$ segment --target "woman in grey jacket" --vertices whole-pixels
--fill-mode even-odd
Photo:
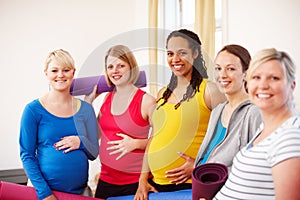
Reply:
[[[240,149],[248,143],[261,123],[261,118],[260,111],[249,101],[246,86],[246,74],[251,58],[249,52],[243,47],[239,45],[226,45],[218,53],[215,59],[215,79],[220,90],[226,95],[227,101],[219,105],[212,111],[209,122],[207,132],[200,148],[194,165],[197,166],[206,163],[216,162],[225,164],[228,168],[230,170],[234,156]]]

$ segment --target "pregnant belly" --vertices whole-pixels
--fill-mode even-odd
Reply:
[[[63,151],[59,151],[52,147],[48,147],[39,152],[39,159],[40,167],[45,179],[47,180],[49,184],[52,189],[57,189],[61,190],[66,191],[72,192],[74,190],[78,190],[78,188],[84,188],[85,185],[88,179],[88,160],[85,154],[82,150],[78,150],[72,151],[68,153],[63,153]]]

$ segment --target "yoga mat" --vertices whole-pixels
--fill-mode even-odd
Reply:
[[[184,189],[186,190],[181,190],[170,192],[165,192],[149,193],[148,198],[148,200],[191,200],[192,198],[192,190],[190,189]],[[108,200],[132,200],[134,199],[134,195],[128,195],[126,196],[110,197],[106,199]]]
[[[115,86],[108,86],[105,77],[105,75],[102,75],[98,76],[94,76],[78,78],[73,79],[72,86],[71,84],[70,92],[73,96],[86,95],[90,94],[92,92],[95,85],[98,85],[97,92],[98,94],[104,92],[109,92],[113,90]],[[135,86],[140,87],[145,87],[147,84],[146,76],[145,71],[140,71],[139,77],[138,78],[135,84]]]
[[[211,200],[221,188],[224,184],[228,176],[228,171],[227,166],[224,165],[219,163],[207,163],[194,168],[194,169],[192,173],[192,199],[195,200],[199,200],[199,198],[204,198],[207,200]]]
[[[34,188],[30,186],[28,186],[12,183],[0,181],[0,200],[38,200],[38,197],[36,196],[36,192]],[[95,198],[72,194],[56,191],[52,191],[58,200],[90,200]]]

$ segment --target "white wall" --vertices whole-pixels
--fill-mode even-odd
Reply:
[[[93,51],[104,43],[117,35],[130,31],[147,27],[148,21],[147,15],[148,11],[148,0],[91,0],[87,1],[83,0],[28,0],[24,1],[14,0],[0,0],[0,72],[1,76],[0,81],[1,92],[0,117],[0,170],[7,169],[13,169],[22,167],[19,156],[19,148],[18,141],[20,117],[24,107],[28,102],[44,94],[48,89],[48,84],[43,72],[43,67],[44,61],[49,52],[55,49],[62,48],[68,50],[74,58],[77,69],[76,75],[80,74],[81,67],[86,60]],[[103,59],[99,56],[99,66],[103,63]],[[98,170],[98,168],[92,165],[92,170]],[[99,74],[102,72],[99,67]]]
[[[0,170],[20,168],[19,150],[18,141],[20,117],[25,104],[47,92],[48,85],[43,73],[43,63],[49,51],[59,48],[67,49],[73,56],[78,69],[77,74],[82,71],[81,66],[87,63],[86,59],[100,46],[123,33],[147,27],[147,12],[148,0],[63,0],[28,0],[24,1],[16,0],[0,0],[0,75],[1,98],[0,127]],[[296,0],[250,0],[224,0],[228,7],[226,21],[227,26],[224,43],[238,43],[249,49],[252,54],[262,48],[269,47],[275,47],[289,52],[299,67],[300,66],[300,42],[299,38],[300,32],[299,22],[300,18],[300,1]],[[297,80],[298,84],[296,101],[299,102],[300,70],[298,66],[298,72]],[[137,60],[141,65],[147,59],[138,52]],[[129,42],[125,39],[119,42],[126,44]],[[103,59],[99,58],[100,66]],[[134,34],[131,39],[136,39]]]
[[[296,108],[300,114],[300,53],[300,28],[299,24],[300,18],[300,1],[298,0],[240,0],[225,0],[222,2],[228,3],[227,8],[227,13],[225,13],[225,25],[227,29],[225,33],[224,44],[234,43],[241,44],[249,50],[252,55],[261,49],[273,47],[288,52],[296,64],[297,68],[297,83],[295,95]]]

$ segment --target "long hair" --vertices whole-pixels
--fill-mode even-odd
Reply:
[[[193,32],[186,29],[179,29],[181,30],[177,30],[170,33],[167,39],[166,46],[171,38],[174,37],[181,37],[187,40],[189,44],[189,46],[192,50],[193,54],[197,49],[198,53],[198,57],[194,59],[192,72],[192,76],[190,82],[190,83],[187,88],[186,93],[184,94],[182,99],[175,105],[175,109],[176,109],[180,106],[182,102],[187,101],[193,97],[196,93],[197,92],[199,92],[199,88],[203,78],[207,78],[207,69],[205,66],[201,49],[201,42],[198,36],[198,35]],[[156,108],[158,109],[165,104],[175,88],[176,88],[177,84],[177,76],[172,72],[171,78],[166,90],[164,92],[161,98],[158,99],[157,102],[161,100],[162,99],[164,100],[162,104],[161,104]]]

